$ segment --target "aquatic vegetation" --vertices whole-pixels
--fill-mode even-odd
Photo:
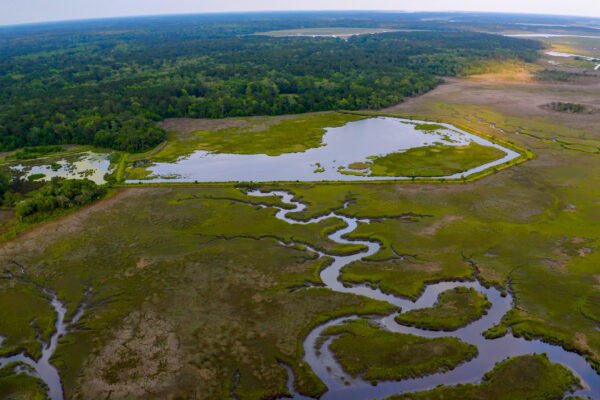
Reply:
[[[105,153],[101,151],[98,152],[93,150],[84,151],[80,148],[72,150],[68,150],[56,153],[53,152],[42,158],[9,162],[0,165],[0,172],[16,178],[35,180],[43,180],[48,181],[55,177],[70,179],[75,178],[86,178],[91,180],[98,184],[102,184],[106,183],[105,177],[109,175],[111,169],[117,166],[110,161],[115,153]]]
[[[32,399],[35,400],[47,400],[46,388],[41,380],[30,375],[23,370],[27,367],[20,363],[15,362],[6,365],[2,368],[0,368],[0,392],[4,398]]]
[[[46,174],[42,173],[35,173],[37,174],[32,174],[27,177],[28,180],[33,181],[40,180],[46,177]]]
[[[369,168],[369,164],[364,162],[353,162],[348,165],[348,168],[355,170],[364,170],[368,168]]]
[[[188,131],[198,126],[236,126],[225,129],[211,131],[210,136],[223,143],[212,150],[207,150],[213,145],[206,141],[208,134],[189,132],[180,140],[174,139],[157,152],[130,160],[128,183],[137,183],[143,179],[161,183],[168,179],[181,182],[221,182],[244,181],[268,182],[285,181],[407,180],[416,176],[436,177],[435,181],[469,181],[529,159],[525,151],[513,145],[501,145],[449,125],[421,123],[429,130],[417,129],[418,124],[415,120],[384,117],[374,118],[358,113],[319,113],[302,117],[290,116],[256,118],[249,121],[245,119],[230,119],[216,123],[200,120],[169,120],[168,124]],[[314,145],[297,147],[304,136],[316,134]],[[178,154],[180,144],[193,153],[173,160]],[[367,170],[372,166],[378,170],[371,173]],[[347,115],[361,120],[348,120]],[[316,159],[319,166],[314,169]],[[414,169],[419,167],[423,173]],[[197,133],[205,139],[199,139]]]

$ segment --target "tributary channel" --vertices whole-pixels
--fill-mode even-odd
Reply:
[[[541,341],[514,337],[511,333],[496,339],[486,339],[481,333],[499,323],[503,315],[512,308],[513,299],[510,293],[503,297],[498,289],[485,287],[475,280],[467,282],[445,282],[430,284],[416,301],[383,293],[379,289],[365,286],[346,286],[338,279],[341,269],[353,262],[377,253],[381,247],[378,242],[344,239],[345,235],[354,231],[360,223],[369,223],[369,220],[349,217],[334,212],[305,221],[288,218],[287,214],[303,210],[307,205],[293,200],[294,194],[284,191],[261,192],[255,189],[246,194],[254,196],[277,196],[285,203],[296,207],[292,209],[278,208],[277,218],[291,224],[312,224],[332,217],[342,219],[347,226],[329,235],[332,241],[342,244],[362,244],[368,247],[367,251],[347,256],[331,256],[317,250],[309,249],[323,256],[332,257],[335,261],[321,272],[321,278],[326,287],[337,292],[350,293],[388,302],[402,308],[402,312],[433,306],[441,292],[459,286],[471,287],[486,295],[492,306],[482,318],[453,332],[432,331],[400,325],[394,321],[395,314],[377,318],[381,326],[389,331],[431,337],[452,336],[477,346],[480,354],[471,361],[461,364],[448,372],[432,374],[421,378],[379,383],[374,387],[370,382],[347,375],[336,361],[328,347],[332,339],[325,341],[318,352],[315,343],[323,330],[330,326],[341,324],[350,317],[337,318],[319,326],[309,333],[304,342],[305,360],[329,388],[322,400],[355,400],[380,399],[394,394],[432,389],[440,384],[449,385],[480,382],[484,373],[493,369],[495,364],[507,358],[528,354],[545,353],[552,362],[560,363],[571,369],[581,380],[583,388],[574,394],[600,400],[600,377],[581,355]],[[297,394],[292,391],[296,399],[309,399]]]

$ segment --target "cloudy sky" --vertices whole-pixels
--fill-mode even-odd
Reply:
[[[455,11],[492,11],[575,15],[600,17],[600,0],[568,0],[564,1],[542,0],[423,0],[419,1],[409,0],[279,0],[0,0],[0,25],[7,25],[33,22],[140,15],[190,13],[240,11],[289,10],[360,10]]]

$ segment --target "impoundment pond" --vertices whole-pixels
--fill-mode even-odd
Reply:
[[[40,180],[48,181],[55,177],[59,177],[69,179],[77,179],[86,178],[93,181],[97,184],[103,184],[106,182],[104,178],[109,171],[111,166],[110,159],[111,153],[98,153],[90,151],[54,157],[51,157],[47,159],[26,161],[15,163],[7,168],[10,175],[19,176],[25,179],[38,176]]]
[[[451,179],[461,178],[510,161],[517,158],[520,154],[483,138],[469,133],[447,124],[432,124],[427,122],[388,117],[377,117],[351,122],[341,127],[327,128],[322,140],[321,146],[296,153],[287,153],[276,156],[271,156],[264,154],[228,154],[198,150],[187,156],[181,157],[173,162],[162,162],[147,164],[146,169],[152,173],[143,181],[127,180],[127,183],[148,182],[225,182],[246,181],[261,182],[284,181],[354,181],[412,179],[407,176],[380,176],[348,174],[348,166],[353,163],[367,163],[374,157],[405,151],[413,148],[436,145],[455,146],[465,146],[473,143],[497,148],[504,152],[504,156],[491,162],[450,175],[429,177],[435,179],[440,178]]]

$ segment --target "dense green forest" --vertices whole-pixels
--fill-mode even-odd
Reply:
[[[94,182],[87,179],[64,179],[56,177],[39,189],[30,193],[26,199],[17,203],[16,208],[16,212],[17,218],[30,222],[42,219],[62,210],[79,207],[90,203],[106,194],[106,188],[95,184]]]
[[[231,116],[268,115],[337,109],[374,109],[400,102],[403,98],[426,92],[440,82],[439,77],[463,74],[486,59],[518,58],[529,61],[536,57],[539,46],[536,42],[480,33],[443,29],[436,25],[396,20],[388,16],[369,20],[367,26],[427,28],[437,27],[437,31],[417,31],[355,36],[346,41],[334,38],[274,38],[252,34],[260,31],[305,26],[304,17],[275,14],[257,18],[234,14],[229,16],[161,17],[41,25],[0,30],[0,151],[30,146],[72,143],[89,144],[133,152],[144,151],[163,141],[166,134],[155,122],[168,117],[220,118]],[[338,19],[307,18],[313,25],[356,26],[366,22],[353,13]]]

